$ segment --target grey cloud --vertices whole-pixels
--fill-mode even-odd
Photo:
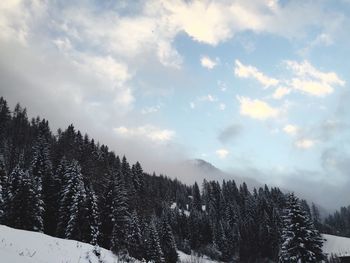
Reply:
[[[218,139],[221,143],[226,144],[235,138],[242,132],[243,128],[240,124],[233,124],[220,131],[220,132],[218,136]]]

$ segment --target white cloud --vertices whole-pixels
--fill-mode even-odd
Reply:
[[[27,1],[21,0],[11,0],[9,1],[0,1],[0,39],[11,40],[16,40],[22,44],[27,45],[27,41],[31,30],[30,26],[36,19],[40,19],[44,12],[46,8],[46,1],[31,0]]]
[[[234,69],[235,75],[241,78],[254,78],[265,87],[276,86],[279,84],[283,84],[283,86],[279,86],[272,95],[272,98],[277,99],[281,99],[292,92],[293,89],[309,95],[322,97],[333,93],[336,86],[345,86],[345,81],[340,78],[335,72],[324,72],[317,69],[307,60],[301,62],[286,60],[285,65],[291,76],[285,79],[278,79],[269,77],[265,75],[256,68],[250,65],[243,65],[239,60],[235,60],[235,67]]]
[[[335,86],[345,86],[345,81],[341,79],[335,72],[323,72],[317,69],[313,66],[306,60],[300,63],[293,61],[286,61],[287,67],[293,71],[294,76],[290,82],[290,86],[295,89],[303,92],[310,95],[322,97],[327,95],[333,93]]]
[[[178,69],[180,69],[183,62],[183,60],[179,53],[178,54],[177,50],[172,47],[169,42],[163,41],[159,43],[158,42],[158,47],[157,54],[160,61],[164,66],[172,67]]]
[[[145,115],[148,114],[155,113],[159,111],[161,107],[160,105],[155,105],[157,106],[146,107],[141,110],[141,114]]]
[[[237,98],[240,104],[240,114],[243,115],[253,118],[253,119],[264,120],[271,118],[275,118],[279,116],[280,112],[279,108],[274,108],[264,101],[257,99],[253,99],[246,97],[237,96]]]
[[[195,103],[194,102],[190,102],[190,108],[193,109],[195,108]]]
[[[313,147],[316,143],[317,142],[311,139],[300,139],[296,141],[295,144],[296,147],[302,149],[309,149]]]
[[[200,97],[199,99],[198,97],[198,101],[211,102],[219,101],[218,100],[218,99],[212,95],[210,94],[208,94],[208,95]]]
[[[120,127],[114,129],[114,131],[118,134],[122,136],[129,137],[139,137],[148,139],[152,141],[164,142],[172,140],[175,135],[175,131],[170,130],[166,129],[160,129],[157,127],[150,125],[144,125],[146,126],[141,126],[133,128],[128,128],[124,126],[120,126]]]
[[[277,79],[269,77],[265,75],[256,68],[252,66],[248,65],[247,66],[242,64],[239,60],[235,60],[235,66],[234,71],[235,75],[241,78],[253,78],[255,79],[265,87],[275,86],[278,85],[279,81]]]
[[[226,109],[226,104],[222,103],[219,104],[219,109],[223,111]]]
[[[216,150],[217,157],[218,156],[220,159],[224,159],[229,155],[229,151],[225,149],[220,149]]]
[[[99,56],[94,56],[85,54],[81,54],[79,58],[80,66],[86,68],[89,72],[94,73],[103,78],[107,78],[111,80],[114,84],[120,86],[124,84],[128,80],[131,78],[127,65],[123,63],[118,62],[110,56],[103,57]]]
[[[200,60],[202,66],[208,69],[212,69],[217,66],[218,62],[218,59],[213,60],[207,56],[202,56]]]
[[[225,92],[227,89],[227,85],[224,81],[218,80],[217,82],[219,89],[223,92]]]
[[[226,40],[232,36],[232,32],[230,28],[230,24],[228,15],[229,13],[223,4],[214,2],[208,3],[205,1],[194,1],[190,2],[178,1],[163,1],[164,9],[171,13],[168,17],[171,23],[175,25],[178,29],[185,32],[196,41],[214,45],[216,45],[220,42]]]
[[[284,126],[283,131],[289,135],[293,135],[292,136],[296,135],[299,130],[300,129],[296,126],[291,124],[287,124],[289,125]]]
[[[281,99],[285,96],[289,94],[290,94],[291,90],[290,88],[284,87],[278,87],[275,91],[272,96],[273,98],[279,100],[277,99]]]

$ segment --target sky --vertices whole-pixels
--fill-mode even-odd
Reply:
[[[27,107],[30,118],[38,115],[49,120],[52,129],[65,128],[72,122],[76,128],[107,145],[118,154],[125,155],[132,161],[140,160],[146,170],[180,177],[173,168],[183,160],[202,159],[229,173],[252,177],[261,182],[299,191],[306,197],[323,203],[327,207],[350,204],[350,103],[349,78],[350,26],[350,0],[292,0],[182,1],[178,0],[116,1],[92,1],[0,0],[0,95],[5,97],[12,107],[18,102]]]

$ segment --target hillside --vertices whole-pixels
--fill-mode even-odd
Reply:
[[[28,231],[20,230],[0,225],[0,257],[4,262],[19,263],[59,263],[63,262],[68,263],[109,263],[120,262],[118,258],[110,251],[100,247],[100,255],[98,258],[94,253],[94,246],[79,241],[62,239],[53,237],[40,233]],[[324,252],[328,254],[346,255],[350,255],[350,238],[346,238],[337,236],[324,234],[323,236],[326,240],[323,247]],[[187,255],[179,250],[179,256],[182,262],[187,263],[193,262],[212,263],[216,262],[210,260]],[[140,262],[135,260],[135,263]]]
[[[323,247],[323,251],[329,255],[334,254],[338,256],[349,256],[350,254],[350,238],[336,236],[332,235],[324,234],[323,236],[326,240],[324,243]]]
[[[101,248],[99,258],[93,253],[94,246],[74,240],[67,240],[53,237],[40,233],[28,231],[20,230],[0,225],[0,236],[1,240],[0,247],[0,257],[2,262],[21,263],[44,263],[48,262],[53,263],[60,263],[64,262],[71,263],[75,262],[86,263],[98,263],[100,259],[104,263],[109,263],[116,262],[117,258],[111,251]]]
[[[69,240],[52,237],[41,233],[15,229],[6,226],[0,225],[0,256],[1,262],[14,263],[78,263],[110,263],[123,262],[118,258],[110,251],[99,247],[100,257],[96,256],[92,245],[74,240]],[[186,263],[195,262],[210,263],[215,261],[188,255],[180,251],[178,251],[181,262]],[[134,263],[141,262],[136,260],[135,259]]]

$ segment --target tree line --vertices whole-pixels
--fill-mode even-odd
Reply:
[[[201,187],[196,183],[189,186],[165,176],[145,173],[140,163],[130,164],[124,156],[120,158],[105,145],[101,145],[87,135],[83,135],[71,125],[65,130],[58,130],[56,134],[52,133],[47,120],[39,118],[28,119],[26,109],[17,104],[11,113],[5,99],[0,97],[0,222],[12,227],[41,232],[54,236],[82,241],[106,248],[121,256],[129,256],[157,263],[178,261],[177,250],[201,255],[205,254],[213,259],[228,262],[262,262],[270,260],[284,262],[319,262],[325,258],[321,249],[323,243],[318,230],[320,222],[316,206],[310,209],[306,201],[300,200],[292,194],[287,196],[278,188],[261,187],[250,191],[245,183],[239,186],[232,180],[220,182],[204,180]]]

